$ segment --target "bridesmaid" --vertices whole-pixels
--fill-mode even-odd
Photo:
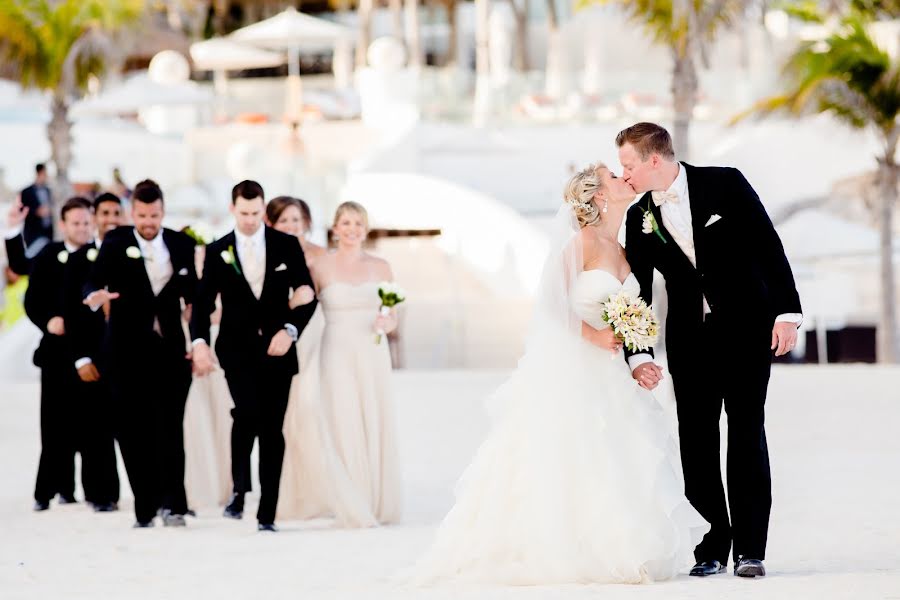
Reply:
[[[318,307],[298,341],[297,350],[300,369],[293,382],[283,428],[286,446],[282,474],[278,507],[278,520],[307,519],[331,514],[324,466],[321,431],[324,427],[319,400],[318,371],[318,353],[325,322],[322,308]],[[307,265],[312,273],[317,260],[327,253],[325,249],[307,240],[312,224],[309,206],[302,200],[284,195],[271,199],[266,208],[266,220],[268,225],[280,231],[297,237],[306,258]],[[314,292],[305,286],[292,295],[291,304],[305,304],[312,300]]]

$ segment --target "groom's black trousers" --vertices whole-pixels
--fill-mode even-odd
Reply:
[[[282,431],[293,375],[280,368],[276,370],[268,367],[268,361],[264,359],[243,369],[234,368],[225,370],[227,383],[234,403],[231,441],[232,461],[232,475],[235,493],[245,493],[251,491],[251,453],[255,439],[259,438],[259,474],[261,493],[257,516],[259,523],[273,523],[275,519],[285,447],[285,443]],[[296,352],[292,345],[290,352]]]
[[[672,375],[676,399],[686,498],[711,525],[711,530],[695,550],[696,561],[718,560],[726,565],[732,542],[735,560],[741,556],[763,560],[765,556],[768,524],[771,506],[771,479],[764,423],[764,408],[771,367],[771,329],[766,331],[765,326],[752,328],[745,323],[737,328],[711,313],[690,342],[696,361],[684,363]],[[728,502],[727,507],[720,466],[720,417],[723,404],[727,415],[727,468]],[[686,348],[673,349],[669,351],[684,352]]]

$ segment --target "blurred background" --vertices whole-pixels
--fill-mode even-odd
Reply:
[[[674,134],[678,158],[696,165],[730,165],[742,170],[759,194],[781,235],[798,282],[805,314],[800,342],[785,363],[900,362],[897,319],[897,145],[900,134],[900,2],[875,0],[786,2],[714,0],[475,0],[305,0],[0,0],[0,200],[3,216],[20,191],[34,181],[36,163],[47,163],[55,208],[72,193],[92,196],[108,189],[124,197],[138,180],[153,178],[165,189],[168,227],[192,226],[218,235],[230,230],[230,188],[243,178],[260,180],[269,198],[285,194],[301,197],[313,207],[313,241],[326,244],[334,209],[342,200],[360,201],[371,213],[370,251],[388,259],[410,296],[391,344],[396,368],[506,368],[515,365],[527,331],[531,297],[544,259],[546,226],[561,201],[562,186],[572,172],[598,159],[619,170],[613,137],[621,129],[641,119],[661,122]],[[0,331],[0,363],[26,366],[38,334],[20,311],[25,284],[6,269]]]

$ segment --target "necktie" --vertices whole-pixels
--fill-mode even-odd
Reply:
[[[677,204],[680,200],[677,192],[673,191],[652,191],[652,197],[654,202],[656,206],[660,206],[668,202],[675,204]]]
[[[256,240],[250,239],[246,245],[243,260],[244,273],[254,295],[258,299],[261,294],[263,283],[263,271]]]

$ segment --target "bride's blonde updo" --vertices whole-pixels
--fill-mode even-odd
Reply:
[[[605,164],[598,162],[586,167],[571,177],[565,187],[564,196],[564,201],[570,205],[581,227],[592,225],[600,221],[601,212],[593,199],[596,193],[603,188],[603,183],[600,177],[600,171],[607,168]]]

